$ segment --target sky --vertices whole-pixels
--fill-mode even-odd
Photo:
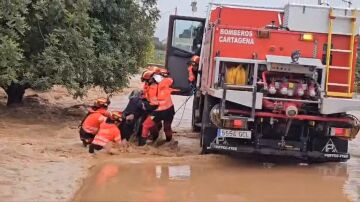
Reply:
[[[161,41],[167,37],[169,16],[175,13],[175,8],[177,8],[177,14],[187,16],[193,16],[191,9],[191,0],[158,0],[158,6],[160,10],[161,18],[158,22],[156,31],[155,36],[160,38]],[[213,2],[229,3],[234,4],[254,5],[259,6],[282,7],[289,2],[294,3],[305,3],[316,4],[319,0],[213,0]],[[194,16],[201,17],[205,17],[207,12],[207,6],[210,0],[197,0],[198,4],[198,9]],[[342,2],[344,0],[327,0],[327,2],[337,5],[347,5]],[[355,7],[360,8],[360,0],[352,0]]]

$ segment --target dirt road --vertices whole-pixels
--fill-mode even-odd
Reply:
[[[86,149],[82,147],[78,139],[77,126],[81,118],[81,110],[68,107],[82,103],[82,101],[74,100],[60,87],[46,93],[28,92],[25,107],[8,109],[4,105],[4,99],[0,99],[0,142],[4,143],[0,145],[0,201],[163,201],[299,201],[360,201],[360,138],[351,143],[352,159],[346,163],[336,164],[304,165],[285,161],[276,163],[266,159],[247,160],[215,155],[198,155],[200,150],[198,135],[190,132],[191,110],[191,100],[184,110],[179,110],[174,121],[175,139],[180,142],[178,148],[169,145],[140,147],[132,146],[119,155],[112,156],[102,153],[95,156],[89,155]],[[139,86],[139,82],[135,82],[122,94],[112,98],[112,109],[123,109],[127,101],[127,95],[131,89]],[[87,102],[101,95],[101,91],[93,90],[85,101]],[[176,109],[183,103],[186,97],[174,97]]]

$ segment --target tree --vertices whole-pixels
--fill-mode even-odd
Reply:
[[[7,1],[1,1],[0,6],[0,23],[1,27],[0,32],[0,86],[4,88],[7,94],[10,95],[8,101],[13,103],[19,99],[21,100],[25,90],[20,83],[22,79],[17,76],[22,72],[24,57],[24,53],[20,45],[23,40],[25,33],[29,28],[26,23],[25,17],[27,14],[27,5],[30,3],[26,0],[17,0],[11,1],[5,0]],[[16,94],[22,94],[18,96],[12,96]]]
[[[360,73],[360,57],[357,57],[356,61],[356,65],[355,78],[355,89],[356,93],[359,93],[359,89]],[[360,53],[360,49],[359,48],[357,49],[357,53],[356,55],[358,56]],[[360,48],[360,43],[359,41],[358,45]]]
[[[156,21],[159,17],[159,12],[156,6],[156,0],[67,0],[5,0],[1,2],[0,13],[1,28],[0,33],[0,87],[4,88],[8,95],[8,104],[18,103],[22,101],[22,97],[26,88],[45,90],[50,88],[54,85],[64,85],[75,96],[83,96],[89,87],[96,85],[103,87],[108,94],[127,85],[129,76],[137,72],[137,68],[146,64]]]

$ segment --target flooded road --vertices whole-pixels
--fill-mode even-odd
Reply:
[[[308,165],[281,163],[277,164],[263,163],[256,161],[234,159],[230,157],[202,156],[197,158],[187,158],[179,160],[168,159],[145,161],[132,162],[124,160],[116,163],[107,163],[99,167],[87,181],[85,186],[79,192],[74,201],[157,201],[161,202],[166,201],[212,201],[216,202],[229,201],[249,202],[312,201],[337,202],[356,201],[356,187],[348,183],[350,171],[346,163],[337,163],[314,165]]]
[[[202,201],[221,202],[225,201],[248,202],[337,202],[360,201],[360,143],[359,138],[350,144],[352,157],[347,163],[330,163],[310,165],[286,161],[275,162],[269,159],[256,160],[231,157],[224,155],[198,155],[199,138],[186,138],[189,131],[191,116],[191,103],[185,109],[184,117],[180,112],[176,116],[173,124],[177,132],[175,137],[179,142],[180,150],[186,145],[195,149],[180,157],[150,157],[146,156],[128,157],[118,157],[93,169],[91,174],[82,187],[77,193],[73,200],[77,202],[106,201],[137,201],[164,202]],[[115,102],[114,108],[120,108],[122,103],[126,102],[121,98],[114,98]],[[174,97],[175,106],[180,106],[185,98],[181,97]]]

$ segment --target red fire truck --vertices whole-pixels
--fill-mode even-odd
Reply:
[[[282,9],[221,4],[210,4],[207,19],[179,16],[170,16],[166,63],[174,82],[174,88],[181,89],[181,95],[190,95],[191,91],[187,67],[188,62],[193,55],[200,55],[200,62],[196,82],[197,91],[194,96],[192,118],[193,131],[201,131],[201,145],[203,153],[219,151],[281,156],[288,156],[317,161],[345,161],[350,158],[348,151],[348,141],[354,139],[360,127],[358,119],[346,112],[360,109],[360,100],[354,98],[355,71],[359,28],[358,11],[350,8],[336,8],[325,5],[312,5],[288,4]]]

